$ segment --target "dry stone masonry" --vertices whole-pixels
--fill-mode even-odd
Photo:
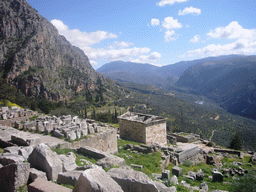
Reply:
[[[132,112],[128,112],[118,117],[119,119],[120,132],[120,136],[122,139],[131,140],[149,145],[155,143],[157,143],[162,146],[167,144],[166,123],[166,119],[162,117],[152,115],[137,113]]]

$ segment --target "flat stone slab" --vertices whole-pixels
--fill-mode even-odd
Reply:
[[[29,185],[28,186],[28,192],[72,192],[72,189],[67,188],[57,184],[51,182],[41,178],[37,178],[34,182]]]
[[[58,176],[57,183],[59,184],[63,184],[75,186],[75,185],[79,178],[82,172],[83,174],[83,171],[82,171],[70,171],[66,172],[63,172],[58,174]]]

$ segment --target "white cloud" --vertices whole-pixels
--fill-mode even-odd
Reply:
[[[182,24],[177,21],[179,20],[172,18],[174,17],[166,17],[162,23],[162,27],[166,29],[167,30],[178,28],[182,28]]]
[[[150,24],[153,26],[160,25],[160,20],[155,18],[152,18]]]
[[[89,33],[85,32],[81,32],[80,30],[76,29],[69,29],[67,25],[65,25],[62,21],[55,19],[50,22],[58,29],[58,32],[62,35],[63,35],[73,44],[77,46],[92,45],[100,42],[107,39],[113,39],[119,37],[115,34],[104,31],[97,31]]]
[[[236,21],[232,21],[228,26],[224,27],[219,27],[214,30],[211,30],[207,35],[214,38],[225,39],[223,38],[229,39],[233,39],[250,38],[255,38],[256,33],[256,29],[245,29]]]
[[[142,55],[135,59],[131,59],[130,61],[132,62],[141,63],[151,63],[151,64],[155,62],[156,61],[161,58],[161,54],[157,52],[153,52],[149,55]]]
[[[196,35],[189,41],[195,43],[199,42],[200,38],[200,36],[198,35]]]
[[[159,6],[163,6],[168,5],[166,4],[172,5],[176,3],[181,3],[189,1],[187,0],[162,0],[156,4]]]
[[[122,48],[126,47],[129,47],[133,45],[135,43],[120,41],[122,42],[116,41],[113,43],[119,47],[124,47]]]
[[[81,31],[77,29],[71,29],[61,21],[55,19],[50,22],[58,29],[60,34],[65,36],[68,41],[73,45],[78,47],[84,51],[89,58],[92,65],[96,65],[98,64],[97,60],[113,61],[114,60],[131,60],[137,58],[142,61],[143,60],[153,62],[160,58],[162,56],[156,52],[149,53],[152,51],[146,47],[141,47],[143,48],[138,47],[128,48],[134,44],[130,42],[118,41],[114,41],[112,45],[107,48],[94,48],[93,45],[100,43],[104,40],[109,39],[115,39],[119,36],[105,31],[101,31],[89,32],[91,33]]]
[[[166,42],[168,42],[176,40],[177,38],[175,35],[175,31],[174,30],[170,31],[169,30],[165,32],[165,37],[164,37]]]
[[[235,41],[231,43],[225,44],[220,44],[214,45],[216,44],[211,44],[205,47],[198,49],[189,51],[181,57],[191,57],[204,56],[202,57],[209,56],[227,55],[232,54],[255,54],[256,52],[256,29],[246,29],[239,25],[237,21],[232,21],[228,26],[224,27],[219,27],[215,29],[210,31],[207,35],[214,38],[223,39],[230,39],[230,40],[234,39]]]
[[[178,15],[195,14],[197,15],[201,14],[201,9],[197,8],[195,8],[191,6],[192,7],[187,7],[183,10],[179,10]]]

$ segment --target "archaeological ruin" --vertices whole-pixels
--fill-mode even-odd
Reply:
[[[166,122],[166,119],[162,117],[146,114],[136,113],[132,112],[128,112],[120,116],[119,115],[120,136],[121,138],[126,140],[130,140],[142,143],[149,145],[154,143],[158,143],[158,144],[163,146],[167,144]]]

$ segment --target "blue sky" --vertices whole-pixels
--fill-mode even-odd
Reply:
[[[149,63],[160,66],[171,64],[184,60],[190,60],[212,56],[232,54],[241,54],[250,55],[256,53],[256,24],[255,20],[256,0],[92,0],[28,0],[26,1],[58,29],[59,33],[63,35],[74,45],[81,48],[89,58],[92,66],[96,69],[108,62],[118,60],[129,61],[143,63]]]

